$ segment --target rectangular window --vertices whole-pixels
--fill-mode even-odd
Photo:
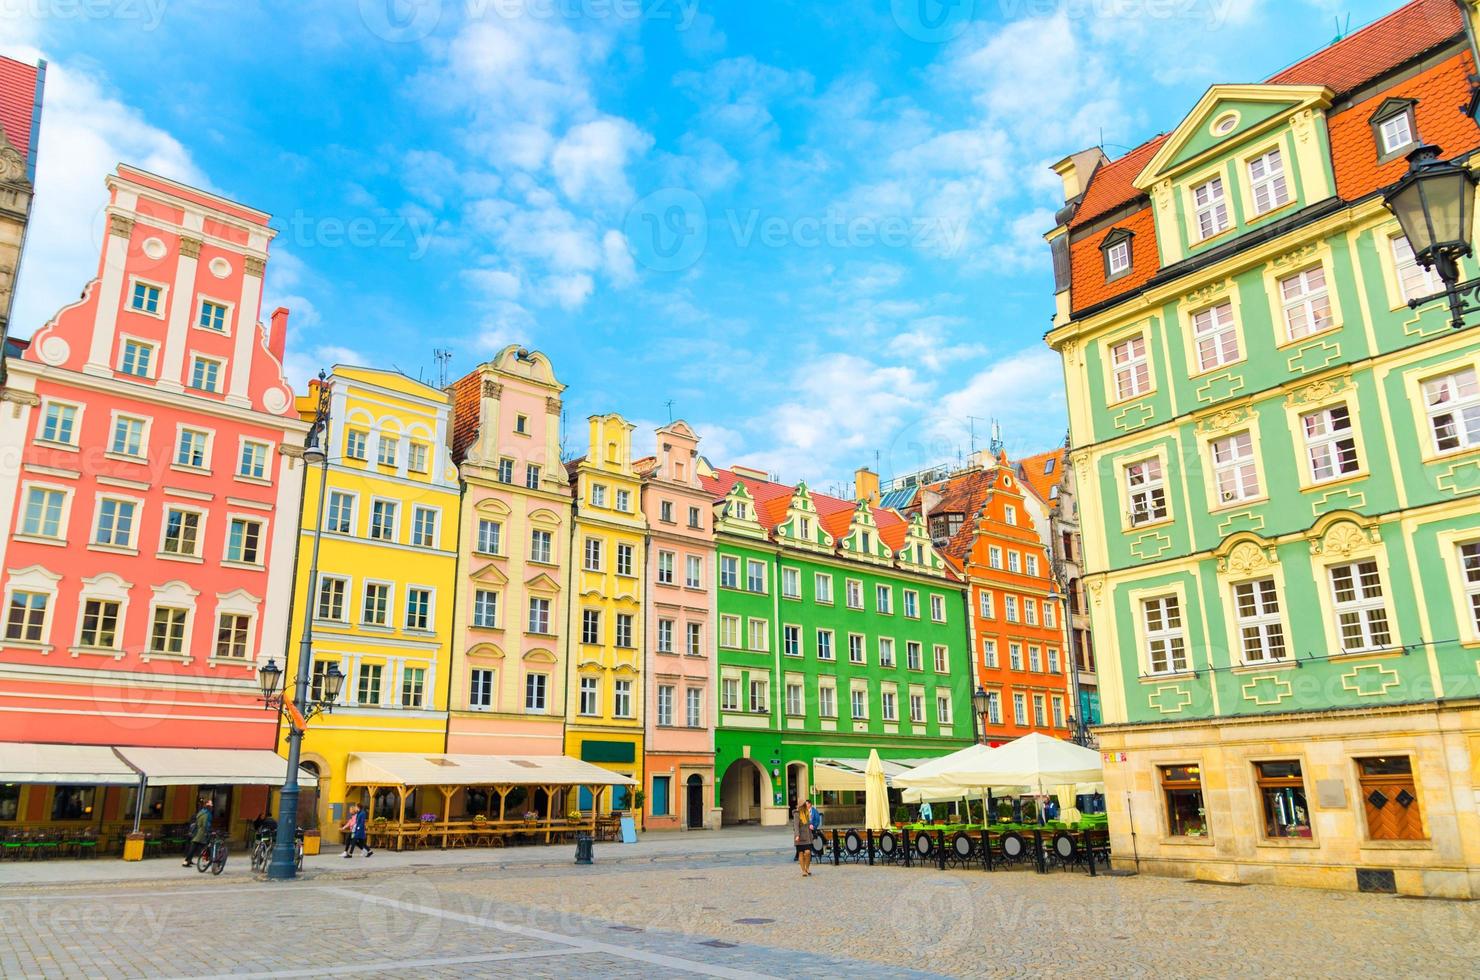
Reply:
[[[163,544],[163,552],[170,555],[199,557],[200,514],[194,511],[183,510],[178,508],[166,508]]]
[[[425,681],[426,669],[421,667],[408,667],[403,669],[402,679],[401,706],[405,708],[418,709],[424,706]]]
[[[1022,671],[1024,667],[1022,644],[1017,643],[1009,643],[1009,665],[1011,670],[1016,671]]]
[[[1042,672],[1042,660],[1041,649],[1036,645],[1030,645],[1027,647],[1028,655],[1028,667],[1031,672]]]
[[[514,460],[504,457],[499,460],[497,470],[497,479],[499,483],[509,484],[513,484],[513,478]]]
[[[819,685],[818,694],[818,713],[820,718],[835,718],[837,714],[836,701],[836,692],[835,687]]]
[[[138,377],[150,377],[150,372],[154,350],[152,345],[132,340],[124,340],[119,367],[120,373]]]
[[[1159,771],[1166,809],[1168,834],[1172,836],[1207,837],[1207,828],[1199,766],[1160,766]]]
[[[487,710],[491,708],[493,700],[494,678],[494,671],[486,669],[471,669],[470,677],[469,707],[474,710]]]
[[[411,442],[408,447],[408,471],[425,474],[428,470],[429,448],[425,443]]]
[[[1462,451],[1480,446],[1480,381],[1474,368],[1468,368],[1423,382],[1423,397],[1435,451],[1439,453]]]
[[[541,470],[540,466],[533,464],[526,464],[525,484],[526,488],[538,490],[540,488]]]
[[[1198,240],[1206,240],[1229,228],[1229,217],[1222,177],[1215,177],[1192,189],[1194,215]]]
[[[1235,611],[1244,661],[1251,663],[1284,659],[1286,650],[1275,582],[1273,577],[1238,583],[1234,586]]]
[[[686,557],[686,569],[685,584],[687,588],[703,588],[703,559],[699,556],[690,555]]]
[[[368,459],[368,434],[362,430],[348,429],[346,436],[346,448],[345,453],[346,457],[357,460],[364,461]]]
[[[1049,673],[1056,674],[1060,673],[1060,666],[1059,651],[1053,647],[1046,650],[1047,668]]]
[[[881,717],[883,721],[891,723],[897,721],[897,696],[895,692],[886,690],[881,692]]]
[[[53,402],[47,402],[40,437],[44,441],[65,445],[76,445],[76,432],[77,407]]]
[[[940,623],[946,622],[946,605],[944,597],[939,595],[930,595],[930,602],[931,618],[933,622]]]
[[[765,563],[753,559],[746,562],[746,585],[747,591],[758,593],[766,593],[766,567]]]
[[[1323,267],[1317,266],[1279,280],[1283,316],[1288,339],[1293,341],[1329,329],[1333,323],[1329,294]]]
[[[686,651],[689,656],[700,656],[704,655],[703,642],[703,626],[699,623],[687,623],[686,628]]]
[[[119,416],[115,421],[109,451],[115,454],[133,457],[142,457],[144,452],[143,440],[145,425],[144,419],[125,416]]]
[[[412,544],[419,547],[435,548],[437,535],[438,511],[432,507],[416,506],[413,511],[413,519]]]
[[[1360,467],[1353,427],[1348,406],[1342,404],[1302,416],[1302,429],[1304,436],[1311,479],[1315,482],[1327,482],[1358,471]]]
[[[525,710],[532,713],[545,713],[547,709],[547,699],[548,675],[540,673],[530,673],[526,675],[525,692]]]
[[[801,656],[801,629],[798,625],[785,624],[783,628],[783,654],[787,656]]]
[[[605,507],[606,503],[606,495],[607,487],[602,484],[593,484],[590,493],[592,505],[596,507]]]
[[[1130,241],[1125,238],[1110,245],[1106,250],[1107,267],[1109,276],[1115,277],[1129,270],[1131,263]]]
[[[1161,459],[1153,457],[1125,466],[1124,472],[1130,507],[1130,523],[1135,526],[1162,520],[1168,518],[1168,510]]]
[[[143,282],[135,281],[130,297],[130,309],[150,314],[160,313],[161,287]]]
[[[666,523],[672,523],[674,522],[672,501],[665,500],[660,502],[659,513],[659,521]]]
[[[657,556],[657,583],[662,584],[672,585],[674,581],[675,554],[670,551],[658,551]]]
[[[99,504],[98,517],[94,537],[94,543],[106,546],[125,548],[131,547],[137,506],[134,502],[107,498],[102,498]]]
[[[584,542],[583,559],[583,568],[587,571],[598,572],[602,570],[602,540],[598,538],[586,538]]]
[[[362,622],[367,625],[383,627],[389,625],[390,585],[385,583],[372,583],[365,584],[362,608]]]
[[[1052,602],[1046,600],[1043,604],[1043,617],[1044,627],[1057,629],[1057,606]]]
[[[196,355],[192,360],[190,387],[205,392],[215,393],[219,391],[221,366],[221,361]]]
[[[381,698],[381,686],[383,670],[383,665],[361,664],[358,679],[357,702],[362,705],[379,705]]]
[[[1004,595],[1005,616],[1005,620],[1010,623],[1016,623],[1020,621],[1018,606],[1018,598],[1013,595]]]
[[[995,669],[999,666],[998,657],[998,650],[996,640],[984,637],[983,642],[983,665],[988,668]]]
[[[656,637],[657,651],[661,653],[673,653],[674,631],[674,621],[670,619],[658,619],[656,626]]]
[[[865,690],[855,688],[850,691],[850,710],[852,718],[858,720],[866,720],[868,716],[868,703],[867,694]]]
[[[1175,594],[1142,601],[1148,665],[1150,673],[1182,672],[1189,669],[1179,598]]]
[[[354,502],[354,497],[350,494],[337,491],[330,491],[326,515],[325,529],[331,532],[346,534],[352,533],[352,525]]]
[[[528,608],[528,633],[542,635],[550,635],[550,621],[551,601],[547,598],[534,597],[529,599]]]
[[[848,637],[848,650],[850,663],[857,664],[865,664],[865,638],[862,634],[850,633]]]
[[[670,685],[659,685],[657,689],[657,700],[656,704],[657,714],[657,725],[662,726],[671,726],[673,722],[674,687]]]
[[[1370,559],[1331,567],[1329,571],[1338,629],[1343,651],[1352,652],[1384,648],[1390,645],[1391,639],[1380,574],[1376,562]]]
[[[635,552],[632,544],[620,543],[616,547],[616,575],[633,577],[634,556]]]
[[[846,582],[846,603],[848,608],[861,610],[863,607],[863,591],[861,581],[854,579],[848,579]]]
[[[879,613],[884,614],[892,614],[893,610],[892,605],[892,587],[885,585],[876,585],[876,608]]]
[[[797,599],[801,597],[800,586],[800,570],[795,568],[782,568],[782,595],[787,598]]]
[[[1045,700],[1044,696],[1040,694],[1035,694],[1032,698],[1034,723],[1037,727],[1041,728],[1046,726],[1047,722]]]
[[[979,600],[980,614],[983,618],[990,619],[995,619],[994,601],[994,597],[993,593],[984,590],[979,593]]]
[[[688,526],[692,529],[698,530],[702,529],[701,514],[700,508],[696,506],[690,506],[688,509]]]
[[[1039,577],[1039,565],[1037,556],[1032,554],[1028,554],[1024,557],[1026,574],[1033,577]]]
[[[1480,634],[1480,542],[1467,542],[1459,546],[1461,568],[1463,579],[1462,584],[1467,598],[1472,622],[1477,634]]]
[[[243,614],[221,613],[218,619],[215,653],[216,658],[242,660],[248,656],[248,641],[249,617]]]
[[[378,439],[377,450],[377,464],[384,466],[397,466],[399,450],[399,439],[383,435]]]
[[[1248,175],[1256,215],[1260,215],[1286,204],[1290,198],[1280,150],[1276,148],[1248,161]]]
[[[739,617],[730,615],[721,615],[720,620],[720,633],[719,646],[727,648],[739,648]]]
[[[1209,371],[1220,366],[1238,361],[1240,357],[1237,332],[1234,324],[1231,303],[1226,301],[1215,306],[1199,311],[1191,317],[1200,371]]]
[[[734,678],[723,678],[721,688],[721,711],[739,711],[739,680]]]
[[[767,683],[762,679],[751,679],[749,686],[750,697],[749,708],[752,713],[769,713]]]
[[[686,690],[686,702],[687,716],[686,720],[688,727],[695,728],[703,727],[703,693],[701,689],[691,687]]]
[[[44,628],[49,596],[44,593],[17,590],[12,593],[7,615],[5,634],[6,640],[40,643],[44,635]]]
[[[1210,442],[1209,447],[1211,452],[1215,483],[1219,501],[1226,504],[1258,497],[1260,493],[1257,469],[1252,448],[1252,438],[1250,432],[1241,432]]]
[[[988,692],[986,714],[986,721],[991,724],[1001,724],[1001,696],[1000,692],[994,691]]]
[[[768,638],[768,621],[764,619],[751,618],[748,623],[748,649],[755,651],[765,651],[769,649]]]
[[[1396,152],[1414,142],[1413,131],[1409,111],[1403,111],[1379,123],[1378,128],[1381,141],[1381,154],[1385,155]]]
[[[999,570],[1003,568],[1003,552],[1001,548],[995,545],[989,547],[988,555],[989,559],[989,567]]]
[[[584,716],[594,716],[599,714],[599,679],[595,677],[580,677],[579,682],[579,698],[578,713]]]
[[[1254,763],[1256,779],[1262,805],[1265,836],[1273,839],[1296,838],[1311,838],[1312,831],[1301,766],[1298,760],[1259,762]]]
[[[934,670],[938,673],[944,674],[948,672],[948,649],[945,645],[933,645],[933,650]]]
[[[918,592],[911,590],[903,590],[903,598],[902,600],[904,616],[912,618],[918,618],[919,614],[919,597]]]
[[[615,617],[615,646],[622,648],[632,648],[634,644],[634,618],[632,614],[624,613],[618,613]]]
[[[734,589],[738,588],[738,576],[739,560],[736,556],[722,555],[720,559],[720,587]]]
[[[893,668],[895,664],[894,643],[894,639],[887,637],[880,637],[878,641],[879,663],[881,667]]]
[[[833,585],[832,575],[825,573],[817,573],[814,577],[814,602],[830,605],[833,601],[832,589]]]
[[[319,583],[316,618],[341,623],[346,617],[345,604],[348,580],[338,576],[325,576],[320,578]]]
[[[950,694],[937,694],[937,722],[943,726],[952,724],[952,704]]]
[[[160,606],[155,608],[151,625],[149,647],[150,654],[177,655],[183,654],[186,623],[189,614],[187,609]]]
[[[1027,706],[1026,695],[1022,693],[1013,693],[1014,719],[1014,723],[1018,726],[1025,726],[1028,724],[1027,717]]]
[[[494,555],[499,554],[501,549],[501,535],[502,527],[500,522],[487,519],[479,519],[477,527],[477,538],[476,549],[479,554]]]
[[[1007,555],[1009,572],[1016,574],[1021,572],[1021,556],[1019,552],[1015,551],[1008,551]]]
[[[543,530],[532,530],[531,537],[530,560],[533,562],[547,564],[551,563],[552,545],[553,538],[551,532]]]
[[[924,699],[923,695],[916,693],[910,693],[909,700],[910,720],[912,724],[921,725],[924,723]]]
[[[791,716],[800,716],[804,714],[803,703],[803,686],[799,683],[787,683],[786,688],[786,713]]]
[[[181,429],[175,457],[176,465],[198,469],[206,469],[209,461],[208,452],[209,435],[206,431],[191,429]]]
[[[490,590],[478,589],[474,593],[472,625],[481,628],[498,628],[498,615],[499,593]]]
[[[267,478],[267,463],[270,447],[267,443],[249,440],[242,443],[237,475],[253,479],[262,480]]]
[[[1139,334],[1111,346],[1111,358],[1117,402],[1146,394],[1150,389],[1150,365],[1144,336]]]
[[[629,512],[631,508],[630,501],[630,491],[623,489],[617,489],[615,492],[615,505],[617,510],[621,512]]]
[[[397,502],[382,500],[374,500],[372,504],[372,511],[369,529],[369,538],[379,540],[394,540],[396,536]]]
[[[1408,240],[1401,234],[1390,239],[1395,272],[1402,298],[1405,302],[1430,297],[1443,290],[1443,284],[1435,268],[1426,268],[1418,263]]]
[[[832,630],[820,629],[816,631],[816,640],[817,656],[819,660],[835,660],[835,653],[833,644],[834,634]]]
[[[922,646],[919,642],[913,641],[907,641],[906,646],[906,667],[910,670],[923,670],[922,653]]]

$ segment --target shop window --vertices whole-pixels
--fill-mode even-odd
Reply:
[[[1360,787],[1367,824],[1368,838],[1374,840],[1421,840],[1425,838],[1410,757],[1405,756],[1357,758]]]
[[[469,817],[489,814],[489,793],[487,789],[470,787],[464,790],[464,814]]]
[[[151,787],[146,788],[140,819],[145,821],[165,819],[165,801],[166,787]],[[132,819],[139,804],[137,787],[131,787],[128,794],[123,812],[124,817]]]
[[[94,807],[95,786],[79,786],[57,785],[53,792],[51,819],[55,821],[84,820],[92,819]]]
[[[1298,760],[1255,763],[1256,779],[1262,804],[1265,836],[1272,839],[1301,838],[1309,839],[1312,835],[1308,804],[1306,799],[1301,765]]]
[[[1206,816],[1199,765],[1184,766],[1160,766],[1161,783],[1166,807],[1168,836],[1203,838],[1208,836]]]
[[[383,788],[375,791],[372,806],[372,817],[393,820],[399,819],[396,812],[399,796],[397,790],[390,788]],[[416,820],[419,816],[416,809],[416,790],[408,790],[406,797],[402,820]]]
[[[20,794],[20,784],[9,783],[0,785],[0,822],[16,820],[18,815]]]

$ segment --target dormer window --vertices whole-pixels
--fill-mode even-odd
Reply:
[[[1403,155],[1418,143],[1414,110],[1416,102],[1410,99],[1388,99],[1383,102],[1369,120],[1373,130],[1379,164],[1384,163]]]
[[[1280,150],[1276,148],[1248,161],[1248,173],[1255,214],[1260,215],[1278,208],[1289,202],[1288,187],[1284,172]]]
[[[1101,244],[1104,261],[1105,274],[1107,282],[1120,278],[1131,271],[1132,265],[1131,233],[1122,229],[1117,228],[1111,230],[1105,237]]]
[[[1220,175],[1192,188],[1195,221],[1197,226],[1199,240],[1205,240],[1213,237],[1229,227],[1229,218],[1224,185]]]

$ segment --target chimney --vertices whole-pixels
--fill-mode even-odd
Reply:
[[[286,336],[289,314],[289,309],[280,306],[273,310],[270,320],[271,324],[268,339],[268,348],[281,365],[285,355]]]
[[[866,501],[870,506],[877,506],[880,502],[880,487],[878,475],[866,467],[855,470],[855,496],[858,501]]]
[[[1052,166],[1055,173],[1059,175],[1063,183],[1065,203],[1072,202],[1083,193],[1089,182],[1090,178],[1098,167],[1109,160],[1099,147],[1091,147],[1068,156]]]

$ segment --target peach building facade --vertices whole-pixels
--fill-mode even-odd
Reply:
[[[107,181],[109,200],[98,272],[79,298],[36,332],[23,355],[8,361],[4,481],[0,483],[0,578],[5,618],[0,643],[0,741],[201,748],[273,748],[277,718],[258,703],[257,667],[270,656],[282,660],[302,477],[299,459],[304,431],[281,367],[288,311],[273,312],[270,331],[258,320],[270,229],[264,212],[122,165]]]

